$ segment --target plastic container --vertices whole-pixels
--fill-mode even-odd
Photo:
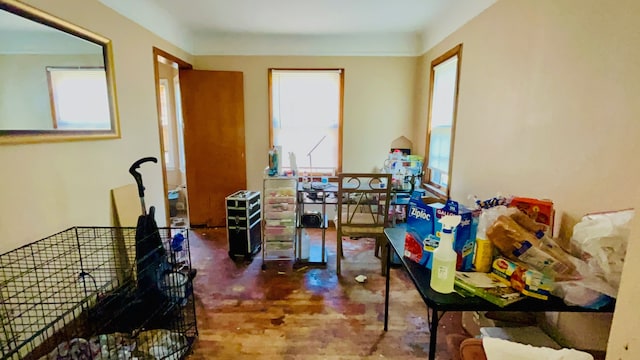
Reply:
[[[179,199],[179,191],[177,190],[172,190],[168,192],[168,197],[170,212],[170,217],[174,217],[177,216],[177,203]]]
[[[456,266],[457,255],[453,248],[453,242],[454,236],[453,231],[461,221],[461,215],[448,215],[443,217],[440,221],[442,225],[442,231],[438,246],[433,253],[433,260],[430,285],[433,290],[437,292],[447,294],[454,291],[454,285]]]
[[[476,236],[475,248],[473,262],[473,269],[477,272],[490,272],[492,268],[494,251],[494,245],[488,238],[486,235],[486,230],[496,219],[499,214],[507,210],[503,205],[499,207],[493,207],[491,210],[483,209],[479,218]]]
[[[186,301],[187,297],[187,292],[188,278],[185,274],[178,272],[168,272],[162,279],[162,289],[164,293],[169,299],[175,303],[183,305]]]
[[[308,232],[303,228],[302,230],[300,248],[300,259],[308,261],[310,258],[310,236]]]
[[[270,151],[269,149],[269,160],[268,175],[271,176],[279,176],[280,174],[280,164],[281,160],[280,149],[278,146],[274,146]]]
[[[482,237],[476,237],[476,245],[474,261],[474,268],[476,272],[484,272],[486,273],[491,271],[493,260],[493,245],[490,240]]]

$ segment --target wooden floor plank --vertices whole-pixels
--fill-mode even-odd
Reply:
[[[235,262],[229,258],[225,229],[197,229],[190,234],[193,263],[198,272],[194,285],[200,336],[189,359],[376,359],[384,358],[401,359],[425,358],[428,352],[429,340],[426,308],[410,281],[401,269],[392,269],[391,297],[389,331],[383,332],[384,290],[384,278],[380,274],[380,262],[373,254],[373,239],[349,241],[343,263],[342,276],[338,278],[335,272],[335,231],[327,231],[328,268],[306,268],[295,270],[291,262],[269,262],[266,270],[262,270],[261,253],[251,262]],[[445,339],[448,333],[465,333],[460,324],[460,313],[451,313],[440,322],[437,359],[450,359],[451,355],[447,353]],[[353,279],[360,274],[367,275],[367,282],[360,284]],[[311,230],[312,242],[319,241],[321,235]]]

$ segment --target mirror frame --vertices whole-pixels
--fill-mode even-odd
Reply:
[[[71,141],[108,139],[121,138],[119,117],[116,94],[115,76],[113,66],[113,54],[111,40],[81,27],[70,23],[38,9],[15,0],[0,0],[0,9],[30,20],[86,40],[102,47],[104,66],[106,76],[111,125],[110,130],[0,130],[0,144],[14,144]]]

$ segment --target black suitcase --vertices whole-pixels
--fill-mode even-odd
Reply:
[[[229,256],[233,259],[243,258],[245,260],[250,260],[261,250],[261,221],[260,192],[254,191],[241,190],[226,197],[227,232],[227,236],[229,247]]]

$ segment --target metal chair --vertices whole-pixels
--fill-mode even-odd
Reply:
[[[339,276],[341,272],[341,262],[343,255],[343,237],[355,238],[360,237],[372,237],[376,239],[376,255],[379,247],[383,249],[381,256],[382,263],[381,272],[385,276],[387,254],[386,253],[384,229],[388,225],[389,215],[389,206],[391,198],[391,175],[378,173],[342,173],[338,175],[337,214],[336,222],[337,250],[336,259],[337,257],[336,271]]]

